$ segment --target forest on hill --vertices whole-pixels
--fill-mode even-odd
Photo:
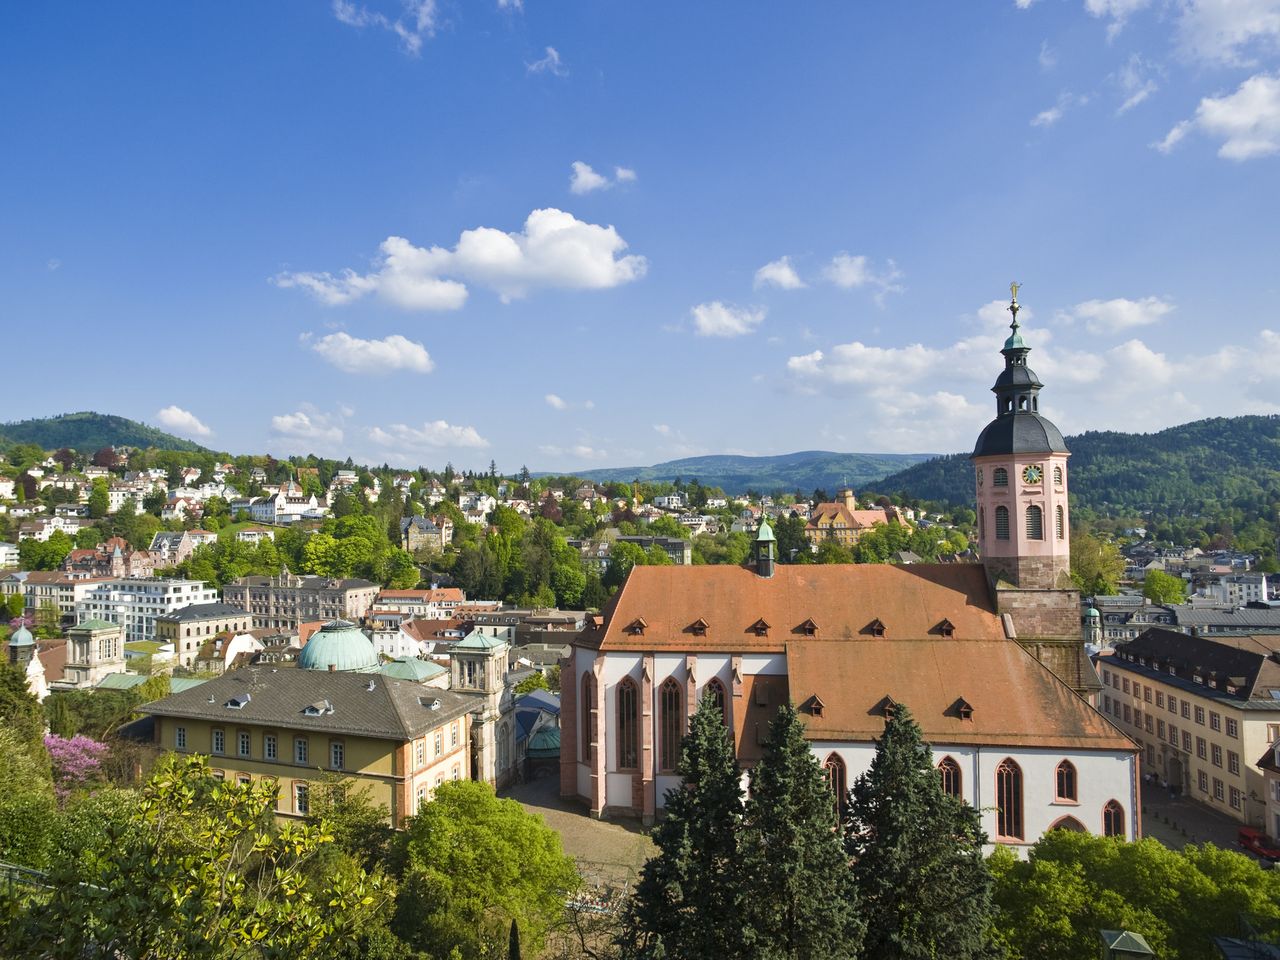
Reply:
[[[208,452],[206,447],[128,418],[86,411],[0,424],[0,445],[19,443],[37,445],[46,450],[71,449],[83,452],[91,452],[109,446],[123,446],[192,452]]]

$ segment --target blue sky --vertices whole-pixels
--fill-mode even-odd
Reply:
[[[0,34],[0,301],[7,375],[5,420],[88,408],[138,418],[232,452],[318,453],[406,465],[573,469],[727,452],[964,450],[990,414],[1009,280],[1018,280],[1044,408],[1064,430],[1157,428],[1205,416],[1279,411],[1280,349],[1280,0],[1068,0],[878,3],[635,3],[558,0],[320,0],[261,4],[27,4],[8,9]]]

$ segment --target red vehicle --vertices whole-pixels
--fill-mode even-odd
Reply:
[[[1280,862],[1280,848],[1267,837],[1264,832],[1256,828],[1247,827],[1238,829],[1238,843],[1241,848],[1260,857],[1272,862]]]

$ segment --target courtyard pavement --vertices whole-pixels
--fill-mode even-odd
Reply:
[[[1243,825],[1226,815],[1183,797],[1171,798],[1167,790],[1155,785],[1143,784],[1143,835],[1154,838],[1173,849],[1180,849],[1188,843],[1211,843],[1222,848],[1243,852],[1237,844],[1237,831]]]

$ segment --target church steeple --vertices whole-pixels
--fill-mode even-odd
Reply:
[[[770,578],[774,575],[775,553],[777,541],[767,518],[762,515],[753,548],[755,567],[757,575],[766,578]]]

